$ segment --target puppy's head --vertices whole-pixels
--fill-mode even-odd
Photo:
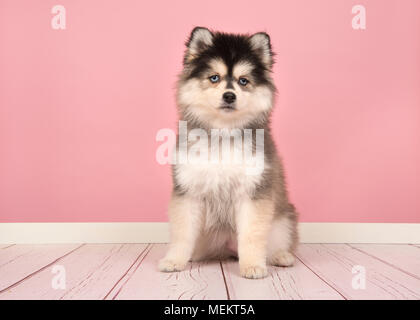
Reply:
[[[266,119],[272,107],[275,89],[270,75],[273,62],[273,54],[271,50],[270,37],[265,33],[257,33],[251,36],[220,33],[214,33],[205,28],[197,27],[192,32],[186,44],[187,48],[184,57],[184,68],[178,84],[178,105],[182,114],[187,118],[196,120],[214,128],[241,128],[252,122],[261,119]]]

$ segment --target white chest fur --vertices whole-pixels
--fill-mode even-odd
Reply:
[[[229,164],[208,164],[190,164],[178,165],[176,168],[177,181],[181,186],[191,196],[199,199],[202,203],[204,218],[203,220],[205,229],[208,230],[216,228],[227,227],[232,230],[236,230],[235,223],[235,213],[242,198],[250,196],[256,188],[262,177],[261,175],[248,175],[246,166]]]
[[[242,198],[251,196],[262,179],[262,175],[265,166],[264,159],[264,151],[256,152],[252,152],[252,144],[226,144],[224,149],[220,147],[220,143],[210,145],[204,144],[204,148],[197,148],[193,145],[188,147],[185,152],[178,154],[178,159],[186,159],[185,162],[176,164],[174,172],[177,185],[191,197],[201,200],[205,214],[205,223],[208,228],[215,226],[226,225],[234,228],[234,214],[238,204]]]
[[[229,193],[233,197],[237,197],[253,191],[261,179],[261,174],[249,174],[249,168],[245,165],[228,163],[228,164],[218,163],[220,164],[206,163],[197,163],[193,164],[181,164],[176,166],[177,181],[182,187],[182,189],[187,190],[192,195],[203,196],[210,194],[217,197],[217,194],[223,193],[219,196],[225,197],[225,193]]]
[[[204,156],[202,150],[196,154],[190,147],[184,157],[188,161],[176,165],[175,171],[177,183],[193,195],[201,196],[208,195],[224,197],[226,193],[235,198],[242,195],[250,194],[261,180],[264,167],[264,153],[252,153],[252,145],[238,144],[229,145],[226,149],[220,149],[217,144],[209,148],[205,147],[206,153]]]

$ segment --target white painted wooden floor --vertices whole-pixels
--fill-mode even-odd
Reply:
[[[420,246],[412,245],[301,244],[298,251],[296,265],[290,268],[269,267],[269,277],[259,280],[250,280],[239,277],[238,261],[191,263],[187,270],[179,273],[161,273],[156,270],[157,262],[165,253],[168,245],[160,244],[61,244],[59,245],[0,245],[0,299],[252,299],[420,299]],[[356,289],[352,288],[353,267],[359,265],[366,269],[366,289]],[[55,266],[65,267],[65,289],[53,288],[54,278],[64,273],[52,273]]]

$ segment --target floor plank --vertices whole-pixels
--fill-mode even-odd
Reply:
[[[75,245],[0,245],[0,299],[228,299],[381,299],[420,299],[420,247],[413,245],[335,244],[303,244],[299,247],[297,264],[290,268],[269,267],[269,277],[259,280],[250,280],[240,277],[238,263],[234,261],[198,263],[191,263],[185,272],[173,273],[162,273],[157,271],[157,262],[166,253],[167,245],[157,244],[103,244]],[[366,289],[352,289],[353,272],[352,268],[356,265],[366,267]],[[56,275],[52,273],[52,268],[57,265],[64,266],[66,273],[66,289],[52,289],[52,280]]]
[[[199,263],[190,263],[188,267],[185,271],[173,273],[163,273],[157,271],[158,260],[163,257],[167,250],[168,245],[162,244],[154,244],[144,258],[135,265],[131,269],[110,294],[106,299],[144,299],[148,300],[161,299],[174,299],[178,300],[197,299],[227,299],[227,294],[223,277],[219,262]]]
[[[0,249],[5,249],[9,247],[16,245],[14,244],[0,244]]]
[[[351,247],[355,248],[390,265],[419,279],[420,279],[420,249],[410,245],[405,245],[397,244],[393,245],[385,244],[350,244]]]
[[[297,255],[304,263],[344,296],[348,299],[420,299],[420,280],[398,270],[345,244],[306,244],[300,246]],[[366,289],[353,289],[352,284],[353,277],[358,275],[352,273],[352,268],[358,265],[364,267],[366,271]]]
[[[38,273],[16,286],[0,294],[0,299],[103,299],[111,291],[113,287],[129,268],[134,264],[136,260],[146,248],[147,244],[90,244],[84,246],[78,250],[60,260],[55,264],[65,267],[66,285],[64,289],[54,289],[52,285],[53,278],[57,275],[52,273],[52,266]]]
[[[291,300],[314,299],[327,299],[336,300],[344,298],[338,292],[322,280],[301,262],[298,258],[293,267],[286,268],[269,266],[269,277],[260,280],[246,279],[239,276],[239,266],[237,261],[227,261],[222,263],[223,268],[229,293],[232,300],[240,299],[249,300],[272,299]]]
[[[59,258],[78,248],[81,244],[61,244],[57,245],[10,245],[0,250],[0,292],[52,263]]]

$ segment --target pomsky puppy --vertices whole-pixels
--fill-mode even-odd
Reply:
[[[214,129],[229,130],[228,142],[237,134],[245,134],[246,130],[252,130],[250,149],[254,155],[258,147],[256,131],[263,129],[263,169],[256,174],[248,174],[245,165],[230,161],[212,162],[177,163],[173,164],[173,190],[169,207],[170,229],[170,246],[166,255],[159,263],[159,270],[167,272],[183,270],[190,260],[221,259],[234,255],[239,259],[240,274],[247,278],[261,278],[267,275],[267,263],[278,266],[291,266],[294,262],[294,251],[298,243],[297,224],[297,214],[293,205],[289,202],[281,160],[278,155],[270,131],[269,122],[276,90],[271,76],[273,61],[273,54],[269,36],[263,32],[250,35],[239,35],[214,32],[202,27],[195,27],[186,44],[183,70],[178,81],[177,100],[180,119],[187,122],[187,133],[197,128],[210,134]],[[213,145],[208,147],[209,155],[214,151]],[[187,150],[195,144],[188,141]],[[225,137],[221,133],[218,145]],[[177,147],[179,148],[180,132]]]

